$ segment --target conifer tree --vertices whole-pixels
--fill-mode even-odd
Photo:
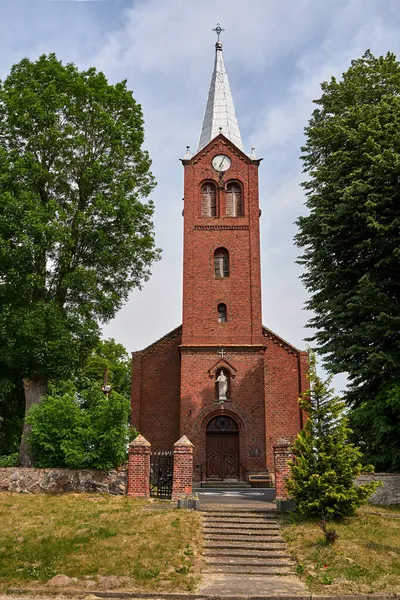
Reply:
[[[373,463],[376,469],[397,471],[400,464],[399,428],[400,412],[392,391],[388,400],[387,391],[400,385],[400,163],[399,140],[400,116],[400,63],[392,53],[377,57],[368,51],[360,58],[354,61],[340,79],[333,78],[321,84],[322,94],[315,102],[317,106],[305,130],[306,141],[302,151],[303,166],[308,178],[303,184],[309,215],[299,217],[296,241],[303,251],[299,261],[304,267],[303,281],[311,296],[306,305],[313,313],[308,325],[315,330],[311,338],[330,373],[347,372],[350,386],[345,398],[350,408],[362,410],[350,414],[350,422],[367,460]],[[385,423],[385,436],[381,435],[382,427],[373,426],[377,412]]]
[[[288,491],[296,501],[298,509],[302,514],[329,519],[352,515],[360,505],[364,504],[379,484],[375,482],[358,486],[353,482],[362,470],[372,470],[372,466],[366,468],[361,463],[362,453],[349,439],[351,432],[345,412],[346,405],[329,386],[331,380],[324,381],[317,375],[315,355],[310,352],[309,361],[309,371],[310,389],[300,397],[300,406],[308,415],[306,423],[294,442],[293,451],[295,458],[291,465],[291,476],[287,483]]]

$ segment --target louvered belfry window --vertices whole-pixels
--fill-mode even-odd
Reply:
[[[227,249],[223,248],[218,248],[214,254],[214,270],[215,278],[225,278],[229,277],[229,253]]]
[[[210,183],[206,183],[201,187],[202,196],[201,213],[202,217],[217,217],[216,192],[216,187]]]
[[[219,304],[218,305],[218,320],[220,323],[228,321],[227,320],[227,309],[226,304],[222,303],[221,303]]]
[[[232,182],[227,185],[226,200],[226,216],[231,217],[236,217],[243,216],[243,204],[242,191],[240,186],[238,183]]]

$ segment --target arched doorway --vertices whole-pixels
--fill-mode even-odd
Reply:
[[[210,420],[207,425],[206,432],[206,442],[207,456],[206,471],[208,480],[238,480],[240,468],[239,453],[239,429],[235,420],[229,416],[225,415],[218,415]]]

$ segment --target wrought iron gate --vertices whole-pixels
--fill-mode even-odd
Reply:
[[[167,498],[171,498],[172,494],[173,470],[173,451],[160,451],[151,453],[150,470],[150,497]]]

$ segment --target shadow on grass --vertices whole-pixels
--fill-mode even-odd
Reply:
[[[380,552],[391,552],[400,555],[400,548],[396,548],[396,547],[377,543],[377,542],[372,541],[368,541],[365,545],[366,548]]]

